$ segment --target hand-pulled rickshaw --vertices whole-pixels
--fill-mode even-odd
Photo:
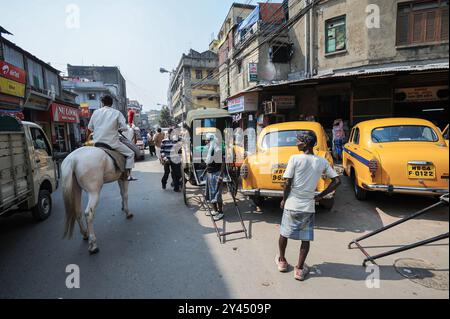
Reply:
[[[184,128],[182,152],[182,177],[183,193],[185,204],[189,206],[188,188],[202,189],[202,203],[209,212],[221,244],[223,239],[226,235],[238,233],[244,233],[248,239],[247,230],[242,219],[242,215],[237,203],[236,196],[238,187],[236,175],[233,172],[233,148],[232,117],[228,111],[219,109],[199,109],[188,112]],[[206,142],[206,134],[214,134],[218,139],[218,145],[222,150],[222,160],[225,164],[223,172],[223,184],[233,199],[234,205],[242,226],[242,230],[225,233],[221,233],[218,229],[203,191],[206,184],[205,174],[207,166],[206,160],[209,147]]]

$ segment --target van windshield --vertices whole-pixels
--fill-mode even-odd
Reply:
[[[372,141],[375,143],[385,143],[394,142],[411,141],[432,142],[436,142],[439,140],[438,136],[435,131],[431,128],[426,126],[412,125],[406,126],[397,126],[383,127],[377,128],[372,131]]]
[[[290,147],[297,146],[297,136],[301,134],[311,134],[316,135],[313,131],[307,130],[292,130],[288,131],[281,131],[269,133],[263,137],[262,148],[269,149],[267,148],[286,147]]]

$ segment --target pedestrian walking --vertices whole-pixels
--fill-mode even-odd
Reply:
[[[165,138],[165,136],[160,127],[159,129],[158,127],[157,132],[154,136],[153,140],[155,144],[155,149],[157,158],[161,161],[161,150],[162,142]]]
[[[150,154],[151,157],[156,156],[156,151],[154,137],[154,131],[149,131],[147,135],[147,138],[149,146],[149,150]]]
[[[206,184],[205,195],[207,203],[212,205],[212,214],[215,221],[218,221],[224,218],[222,193],[223,191],[223,178],[225,166],[225,162],[222,156],[220,162],[216,162],[217,157],[216,155],[221,153],[221,149],[217,142],[217,138],[215,134],[209,133],[206,137],[206,142],[208,147],[208,151],[206,161],[207,167],[204,174],[206,173]]]
[[[342,160],[343,146],[345,137],[344,124],[343,120],[342,119],[338,119],[334,121],[333,128],[333,154],[336,160],[340,161]]]
[[[341,182],[338,175],[326,159],[315,155],[313,150],[317,142],[317,138],[311,133],[305,133],[297,137],[297,145],[299,150],[302,154],[292,156],[289,161],[284,177],[286,180],[284,190],[284,195],[281,207],[284,211],[281,226],[281,232],[279,240],[279,254],[276,258],[277,267],[280,272],[288,272],[289,265],[285,257],[285,253],[289,238],[290,240],[302,241],[298,263],[295,267],[295,271],[294,276],[296,280],[303,281],[309,273],[309,269],[305,262],[310,249],[310,242],[314,240],[315,202],[321,200],[327,195],[335,191]],[[322,175],[325,175],[333,181],[326,190],[317,196],[315,194],[317,185]]]
[[[174,147],[179,141],[171,138],[172,130],[170,130],[167,137],[161,143],[161,152],[160,150],[161,158],[161,162],[164,167],[164,175],[162,179],[162,187],[164,190],[167,188],[167,184],[170,174],[172,178],[172,185],[175,192],[180,192],[181,178],[181,159],[179,154]]]

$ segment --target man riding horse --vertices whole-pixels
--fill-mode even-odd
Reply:
[[[126,145],[120,141],[118,131],[128,131],[129,129],[126,123],[126,120],[122,113],[117,110],[112,108],[113,100],[111,96],[105,95],[101,100],[104,107],[94,112],[89,123],[88,128],[93,134],[93,139],[95,144],[101,143],[106,145],[125,156],[126,160],[126,164],[125,167],[127,171],[127,177],[131,176],[131,171],[134,167],[135,153]]]
[[[85,240],[89,240],[89,253],[94,254],[99,252],[96,236],[94,230],[94,222],[95,212],[100,200],[100,193],[104,184],[118,182],[122,199],[122,210],[125,214],[127,219],[132,219],[133,215],[128,208],[128,192],[129,180],[124,177],[124,171],[129,177],[134,164],[135,153],[127,145],[128,141],[119,139],[119,131],[128,130],[124,116],[118,111],[112,108],[113,100],[111,96],[106,96],[101,99],[104,107],[94,112],[88,127],[94,134],[95,147],[83,147],[71,153],[63,162],[61,166],[62,189],[66,215],[64,231],[64,236],[70,238],[73,233],[75,223],[78,222],[82,236]],[[81,211],[81,195],[84,190],[88,196],[88,203],[84,213],[84,220]],[[126,159],[125,165],[119,160],[113,159],[115,151],[123,155]]]

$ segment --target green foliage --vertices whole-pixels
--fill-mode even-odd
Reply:
[[[176,123],[174,119],[171,115],[170,110],[169,108],[164,106],[161,111],[160,117],[159,120],[159,125],[164,128],[167,128],[176,125]]]

